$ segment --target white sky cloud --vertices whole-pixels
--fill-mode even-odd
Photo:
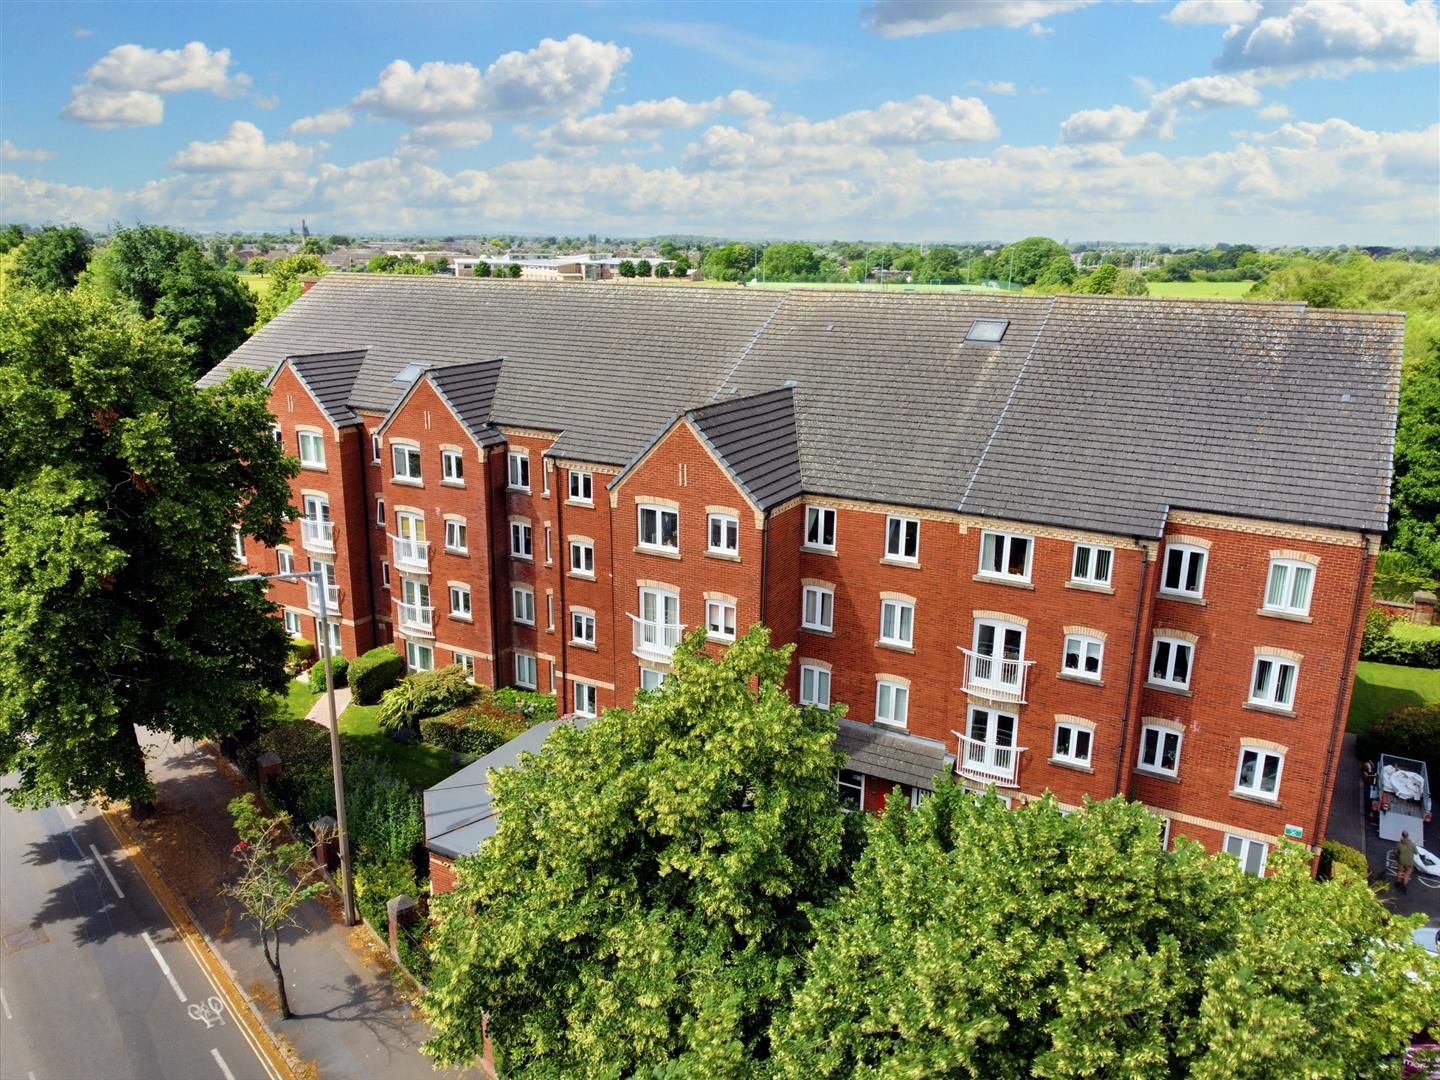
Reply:
[[[10,161],[15,162],[22,161],[41,162],[51,160],[57,156],[57,152],[46,149],[29,149],[16,146],[9,138],[0,140],[0,161]]]
[[[1191,78],[1152,94],[1148,109],[1140,110],[1121,105],[1105,109],[1081,110],[1068,117],[1060,126],[1062,141],[1069,143],[1090,143],[1124,141],[1135,138],[1171,138],[1174,134],[1174,125],[1184,111],[1260,105],[1260,91],[1246,78],[1227,75],[1210,75]]]
[[[1293,114],[1291,108],[1287,105],[1279,103],[1274,103],[1260,107],[1257,111],[1257,115],[1262,119],[1289,119]]]
[[[353,115],[346,108],[334,108],[314,115],[299,118],[290,124],[286,131],[288,135],[330,134],[349,127],[353,124]]]
[[[1381,67],[1396,68],[1440,61],[1440,20],[1434,0],[1307,0],[1289,7],[1277,7],[1277,13],[1226,31],[1223,49],[1215,64],[1221,71],[1250,71],[1271,81],[1285,81],[1304,75],[1338,75],[1353,70]]]
[[[236,97],[247,91],[251,81],[248,75],[230,72],[231,57],[228,49],[211,50],[201,42],[190,42],[180,49],[158,50],[131,44],[117,45],[85,72],[85,81],[73,87],[71,99],[62,110],[62,116],[93,127],[151,126],[163,122],[163,94],[205,90],[223,97]]]
[[[884,37],[898,38],[930,33],[995,26],[1013,28],[1029,27],[1034,32],[1045,32],[1040,20],[1091,5],[1099,0],[874,0],[862,10],[862,21],[867,28]]]
[[[1248,23],[1258,16],[1263,7],[1257,0],[1180,0],[1166,16],[1167,20],[1176,25],[1197,25],[1212,24],[1227,25]]]
[[[260,129],[249,121],[234,121],[223,139],[211,142],[195,141],[169,159],[169,167],[186,172],[251,172],[303,170],[314,159],[314,149],[291,142],[268,143]]]
[[[566,117],[556,124],[533,133],[538,150],[562,152],[657,138],[662,132],[693,127],[722,114],[758,115],[770,110],[769,102],[745,90],[737,90],[707,101],[688,102],[676,97],[621,105],[613,111],[579,118]]]

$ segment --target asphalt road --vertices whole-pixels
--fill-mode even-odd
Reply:
[[[274,1074],[253,1049],[220,994],[97,812],[87,807],[58,807],[20,812],[3,803],[0,807],[0,1064],[0,1080],[273,1080]]]

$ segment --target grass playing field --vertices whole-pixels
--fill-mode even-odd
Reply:
[[[1220,282],[1199,281],[1195,282],[1149,282],[1149,296],[1156,297],[1197,299],[1234,299],[1243,297],[1252,289],[1253,283],[1248,281],[1234,282]]]
[[[271,285],[271,279],[264,275],[241,273],[237,275],[241,281],[251,288],[258,298],[269,292]]]

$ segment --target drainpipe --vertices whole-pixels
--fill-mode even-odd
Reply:
[[[508,566],[509,532],[508,517],[502,534],[507,554],[505,561],[496,558],[495,534],[492,529],[496,519],[495,509],[496,503],[494,482],[491,475],[493,447],[487,447],[483,451],[487,524],[487,540],[489,544],[490,572],[489,604],[490,608],[492,687],[498,689],[502,684],[499,615],[499,583],[501,565]]]
[[[556,699],[557,716],[565,714],[562,705],[565,676],[568,672],[568,637],[570,626],[565,594],[568,566],[569,552],[564,525],[564,511],[565,497],[562,497],[558,466],[555,470],[557,481],[553,488],[553,494],[556,502],[555,519],[555,533],[551,547],[552,567],[556,577],[556,592],[558,611],[557,632],[559,636],[559,669],[556,674],[554,691]],[[592,500],[593,496],[594,475],[592,473]],[[545,468],[545,460],[542,455],[541,464]],[[568,497],[568,476],[565,490]]]
[[[1148,628],[1152,620],[1154,593],[1151,578],[1152,562],[1141,538],[1136,537],[1135,542],[1142,559],[1142,573],[1137,598],[1130,650],[1130,669],[1127,675],[1127,685],[1122,717],[1122,726],[1114,780],[1115,793],[1128,797],[1129,773],[1126,767],[1128,759],[1128,736],[1134,722],[1139,720],[1131,717],[1132,703],[1138,699],[1139,686],[1144,669],[1141,665],[1139,649],[1142,625]],[[1160,554],[1158,548],[1155,561],[1158,565]]]
[[[1318,848],[1323,835],[1324,816],[1330,805],[1333,795],[1331,787],[1338,754],[1342,744],[1341,733],[1350,696],[1343,689],[1337,696],[1335,713],[1330,736],[1330,745],[1320,784],[1321,798],[1317,806],[1312,845],[1316,853],[1312,862],[1312,874],[1318,866]],[[1352,670],[1359,657],[1356,635],[1368,589],[1373,556],[1368,551],[1368,533],[1361,531],[1362,559],[1346,646],[1347,670]]]
[[[364,425],[356,425],[360,474],[362,481],[362,503],[363,533],[367,538],[364,550],[365,573],[373,649],[378,643],[378,613],[375,608],[376,585],[372,547],[368,539],[374,532],[374,493],[368,486],[369,457],[366,452],[369,434]],[[390,508],[386,506],[386,527],[382,535],[382,557],[388,556],[388,533]],[[357,620],[357,657],[360,653],[358,619]],[[389,602],[388,589],[385,602]]]
[[[767,617],[768,599],[768,553],[770,510],[766,509],[763,514],[762,524],[759,611],[759,622],[768,627]]]

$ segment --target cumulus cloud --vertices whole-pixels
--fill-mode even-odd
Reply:
[[[722,114],[757,115],[765,113],[770,107],[769,102],[745,90],[737,90],[707,101],[688,102],[676,97],[621,105],[613,111],[580,118],[564,118],[557,124],[534,133],[537,149],[548,152],[564,152],[655,138],[665,131],[691,128]]]
[[[862,10],[862,21],[866,28],[887,38],[898,38],[930,33],[994,26],[1012,28],[1028,27],[1034,32],[1045,32],[1040,20],[1091,5],[1099,0],[874,0]]]
[[[1015,83],[1010,81],[991,81],[982,84],[982,88],[992,93],[1000,95],[1011,96],[1016,95],[1018,91]]]
[[[169,167],[186,172],[280,172],[304,169],[314,159],[314,150],[292,142],[267,143],[261,129],[247,121],[234,121],[223,139],[211,142],[195,141],[169,159]]]
[[[71,99],[62,110],[62,115],[78,122],[101,128],[156,125],[163,120],[163,94],[205,90],[226,98],[243,94],[252,82],[247,74],[230,72],[231,57],[228,49],[211,50],[201,42],[190,42],[181,49],[156,50],[129,43],[115,47],[86,71],[84,82],[73,87]]]
[[[355,106],[373,114],[421,125],[435,121],[473,118],[483,115],[525,116],[581,113],[597,106],[617,73],[631,57],[630,50],[611,43],[597,42],[577,33],[562,41],[546,38],[533,50],[503,54],[483,72],[470,63],[430,61],[415,67],[405,60],[394,60],[381,71],[377,85],[362,92],[354,101]]]
[[[1339,75],[1355,70],[1384,67],[1397,68],[1440,60],[1440,20],[1434,0],[1414,0],[1410,2],[1376,2],[1372,0],[1305,0],[1253,22],[1231,27],[1226,33],[1223,48],[1215,66],[1222,71],[1249,71],[1273,81],[1284,81],[1305,75]]]
[[[476,146],[488,140],[492,133],[491,125],[483,120],[450,120],[437,121],[419,126],[406,133],[401,142],[401,151],[429,154],[445,148],[468,148]]]
[[[1208,24],[1231,25],[1248,23],[1258,16],[1262,8],[1258,0],[1180,0],[1165,17],[1171,23],[1179,25],[1201,25]]]
[[[0,161],[8,161],[15,162],[24,161],[41,162],[51,160],[57,156],[57,152],[46,149],[27,149],[16,146],[9,138],[0,140]]]
[[[1061,141],[1072,144],[1122,142],[1138,137],[1147,127],[1148,111],[1118,105],[1107,109],[1080,110],[1070,115],[1060,126]]]
[[[1279,103],[1273,103],[1262,107],[1257,110],[1257,115],[1262,119],[1276,120],[1281,119],[1289,119],[1292,115],[1292,111],[1289,106]]]
[[[1261,94],[1250,80],[1238,76],[1214,75],[1188,79],[1152,94],[1148,110],[1138,110],[1123,105],[1101,110],[1083,110],[1070,115],[1060,126],[1062,141],[1069,143],[1090,143],[1123,141],[1139,137],[1172,138],[1177,119],[1185,109],[1200,110],[1260,105]]]
[[[252,100],[256,107],[266,111],[273,110],[279,105],[279,96],[256,93],[252,96]]]
[[[353,117],[346,108],[334,108],[314,115],[299,118],[290,124],[286,130],[286,134],[295,135],[329,134],[350,127],[353,123]]]

